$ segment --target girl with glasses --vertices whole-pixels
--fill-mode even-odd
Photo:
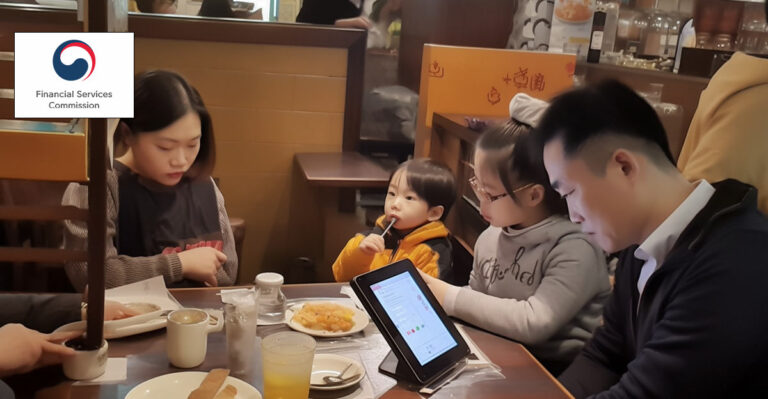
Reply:
[[[603,252],[581,232],[579,226],[568,221],[566,204],[550,186],[539,148],[535,144],[531,130],[548,104],[523,94],[517,94],[510,105],[511,120],[504,125],[491,127],[478,139],[474,156],[475,176],[469,181],[479,201],[481,215],[490,225],[479,237],[475,245],[473,270],[467,287],[459,287],[422,275],[448,314],[490,331],[523,343],[553,374],[559,373],[572,361],[600,323],[603,303],[610,291],[608,272]]]

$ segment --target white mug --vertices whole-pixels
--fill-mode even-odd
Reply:
[[[65,376],[74,380],[87,380],[96,378],[105,373],[108,356],[108,345],[106,340],[103,340],[100,348],[96,350],[84,350],[74,347],[75,351],[75,355],[65,358],[62,365]]]
[[[195,309],[180,309],[172,312],[168,315],[166,345],[167,355],[172,365],[181,368],[190,368],[198,366],[204,362],[207,349],[207,333],[221,331],[223,327],[223,322],[222,318],[213,317],[203,310]]]

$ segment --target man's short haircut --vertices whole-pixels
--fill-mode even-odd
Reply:
[[[402,170],[409,186],[420,198],[426,201],[429,207],[443,206],[444,210],[441,219],[444,221],[457,196],[457,192],[455,178],[451,170],[445,165],[437,161],[426,158],[421,158],[407,161],[401,164],[392,174],[390,178],[390,185],[396,173]]]
[[[538,137],[543,145],[557,138],[561,139],[566,157],[572,157],[578,154],[596,174],[600,175],[604,172],[606,163],[616,149],[623,148],[643,154],[659,167],[664,169],[675,166],[665,131],[658,116],[649,103],[628,87],[615,80],[607,80],[596,84],[564,93],[554,99],[544,115],[537,129]]]

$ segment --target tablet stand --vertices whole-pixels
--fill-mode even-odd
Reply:
[[[466,358],[462,361],[458,362],[440,374],[425,382],[420,382],[409,368],[405,364],[400,362],[394,352],[390,350],[386,357],[382,361],[379,367],[379,371],[398,380],[404,380],[418,385],[421,387],[433,387],[432,393],[459,374],[466,368],[467,364]]]
[[[411,382],[418,383],[418,380],[411,370],[404,363],[400,363],[394,352],[390,350],[386,357],[382,361],[379,367],[379,371],[386,375],[388,375],[398,380],[405,380]]]

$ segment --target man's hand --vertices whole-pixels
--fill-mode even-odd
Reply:
[[[64,341],[81,335],[83,331],[77,331],[65,333],[44,334],[27,328],[19,324],[8,324],[0,328],[0,353],[4,353],[0,358],[0,377],[27,372],[40,367],[61,363],[66,357],[74,355],[74,350],[60,344]]]

